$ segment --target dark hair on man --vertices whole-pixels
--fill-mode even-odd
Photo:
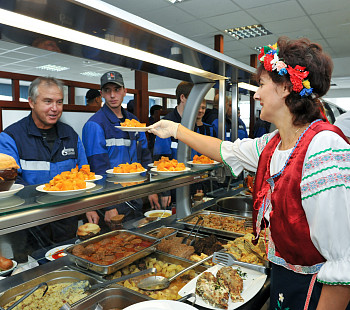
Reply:
[[[178,106],[181,102],[181,98],[180,98],[182,94],[184,95],[186,99],[187,99],[192,89],[194,84],[189,82],[185,82],[183,81],[177,86],[176,91],[177,104]]]
[[[41,83],[45,84],[46,86],[50,86],[55,85],[59,88],[63,95],[64,93],[64,86],[63,82],[53,77],[37,77],[30,85],[28,91],[28,95],[35,104],[36,100],[36,99],[39,94],[38,93],[38,88]]]
[[[150,109],[150,115],[151,115],[153,116],[155,112],[155,111],[163,109],[162,108],[162,106],[160,105],[153,105]]]
[[[92,103],[95,98],[100,97],[101,97],[101,94],[99,90],[95,89],[92,89],[88,90],[85,96],[87,103],[88,104]]]
[[[279,84],[284,84],[289,88],[291,92],[286,99],[286,104],[290,111],[294,115],[293,125],[300,125],[308,123],[320,118],[323,119],[321,112],[323,109],[322,104],[318,98],[326,94],[330,87],[331,77],[333,67],[333,63],[329,55],[325,53],[320,45],[305,38],[295,40],[291,40],[285,36],[278,39],[277,44],[279,51],[277,56],[289,66],[294,67],[297,65],[307,68],[304,70],[309,71],[308,79],[313,90],[313,95],[301,97],[299,93],[292,91],[293,86],[290,80],[289,74],[284,75],[280,75],[275,71],[266,71],[263,63],[257,70],[256,79],[259,80],[262,73],[267,72],[274,83]]]

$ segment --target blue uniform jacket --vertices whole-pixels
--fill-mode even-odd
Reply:
[[[41,184],[49,182],[54,177],[64,171],[69,171],[77,165],[81,166],[87,164],[87,160],[82,143],[77,133],[67,124],[60,122],[56,123],[58,137],[53,146],[51,152],[47,144],[43,139],[40,131],[36,126],[30,113],[30,115],[11,125],[4,130],[0,135],[0,152],[13,156],[20,167],[18,171],[19,175],[16,182],[26,185]]]
[[[159,160],[162,156],[166,156],[172,159],[177,159],[177,154],[178,140],[173,137],[164,139],[156,137],[153,154],[154,160]],[[203,126],[195,126],[194,131],[198,133],[210,136],[216,136],[214,128],[210,125],[203,122]],[[173,111],[166,115],[163,119],[173,121],[181,124],[181,117],[177,110],[177,106]],[[191,154],[191,159],[196,155],[201,155],[201,154],[192,149]]]
[[[102,108],[91,117],[86,123],[83,128],[82,139],[85,147],[87,158],[91,167],[91,170],[98,174],[105,174],[107,170],[122,164],[136,162],[141,163],[143,167],[147,168],[147,165],[152,162],[150,151],[148,149],[146,136],[144,132],[124,132],[114,127],[120,125],[120,120],[109,107],[105,104]],[[127,119],[138,119],[133,114],[127,111],[122,108],[123,116]]]
[[[238,138],[241,139],[248,138],[248,133],[247,135],[246,127],[243,121],[239,118],[238,119]],[[231,141],[231,120],[227,118],[226,117],[225,126],[225,140],[227,141]],[[213,126],[215,131],[218,133],[218,119],[215,119],[211,126]]]

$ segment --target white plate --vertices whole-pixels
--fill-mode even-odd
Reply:
[[[86,188],[82,189],[73,190],[57,191],[50,191],[44,190],[44,186],[46,185],[41,185],[36,187],[36,190],[45,193],[47,193],[54,196],[66,196],[71,195],[80,194],[86,191],[90,190],[96,186],[96,184],[92,182],[88,182],[87,184],[86,182]]]
[[[144,170],[140,172],[124,173],[115,173],[114,174],[113,169],[109,169],[105,172],[108,174],[112,176],[115,176],[119,178],[128,178],[137,176],[147,171],[146,170],[145,168]]]
[[[56,259],[51,256],[60,251],[62,251],[66,248],[72,245],[73,244],[66,244],[68,245],[64,245],[56,247],[52,249],[47,252],[46,251],[45,258],[50,261],[54,261]],[[62,257],[67,255],[64,253],[62,253]]]
[[[0,210],[10,209],[11,208],[19,206],[25,203],[25,200],[17,196],[11,196],[13,197],[3,198],[5,199],[0,199]]]
[[[122,130],[120,131],[133,132],[146,132],[151,128],[149,127],[127,127],[119,126],[115,126],[116,128]]]
[[[232,310],[238,308],[251,299],[258,293],[263,286],[266,280],[267,275],[242,267],[238,267],[241,271],[247,274],[243,282],[243,290],[241,295],[245,302],[238,302],[232,303],[230,298],[228,305],[228,310]],[[184,286],[178,293],[180,296],[184,296],[190,293],[195,293],[196,283],[199,275]],[[204,301],[200,296],[196,294],[196,299],[195,304],[204,307],[211,309],[215,309],[220,310],[220,308],[214,307]],[[206,270],[211,273],[216,275],[217,271],[224,266],[216,265]],[[190,298],[189,301],[190,301],[194,298]],[[236,268],[235,266],[231,268]]]
[[[0,276],[5,276],[11,273],[17,266],[17,262],[13,260],[12,259],[13,264],[12,268],[9,269],[4,271],[0,271]]]
[[[199,169],[203,169],[210,168],[221,163],[218,163],[220,162],[214,161],[214,163],[210,164],[203,164],[193,163],[193,161],[188,161],[187,163],[192,165],[195,168]]]
[[[155,163],[151,163],[147,165],[149,166],[148,167],[152,168],[157,167],[153,164]]]
[[[171,176],[191,171],[192,170],[188,167],[185,167],[185,169],[180,171],[159,171],[158,172],[157,167],[155,167],[150,169],[151,171],[157,173],[161,175],[167,176]]]
[[[95,175],[95,178],[90,180],[85,180],[85,182],[94,182],[98,180],[100,180],[104,177],[101,175]]]
[[[166,300],[148,300],[150,301],[145,301],[134,304],[123,309],[126,310],[196,310],[196,308],[190,305],[178,301]]]
[[[11,197],[24,188],[24,185],[20,184],[13,184],[9,190],[7,191],[1,191],[0,194],[0,199]]]

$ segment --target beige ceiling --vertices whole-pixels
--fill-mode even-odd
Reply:
[[[345,96],[350,97],[350,0],[289,0],[285,1],[271,0],[185,0],[180,3],[172,4],[166,0],[104,0],[119,8],[139,16],[211,48],[214,48],[214,35],[223,34],[224,38],[224,53],[229,56],[249,65],[249,55],[256,53],[255,47],[275,42],[279,36],[286,35],[292,38],[296,38],[305,36],[316,42],[320,43],[333,58],[335,66],[332,82],[335,86],[330,91],[333,96]],[[84,80],[88,82],[98,83],[99,77],[86,78],[80,74],[86,70],[103,74],[106,70],[110,70],[111,66],[91,61],[86,63],[81,59],[61,54],[54,57],[47,51],[0,41],[0,70],[7,71],[21,72],[27,74],[38,74],[35,67],[47,62],[52,64],[53,62],[71,68],[60,73],[54,73],[60,78],[68,78],[78,80]],[[238,40],[230,37],[222,31],[226,28],[245,26],[253,24],[261,24],[273,34],[264,37]],[[150,89],[172,88],[177,82],[169,79],[150,76]],[[129,82],[128,87],[133,87],[133,71],[125,69],[121,69]]]

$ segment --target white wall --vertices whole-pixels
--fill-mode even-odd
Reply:
[[[63,112],[60,121],[61,121],[71,126],[78,134],[81,139],[82,133],[82,129],[87,120],[95,113],[79,112]],[[2,110],[3,129],[4,129],[13,123],[16,122],[26,116],[30,113],[30,111],[10,110]]]

